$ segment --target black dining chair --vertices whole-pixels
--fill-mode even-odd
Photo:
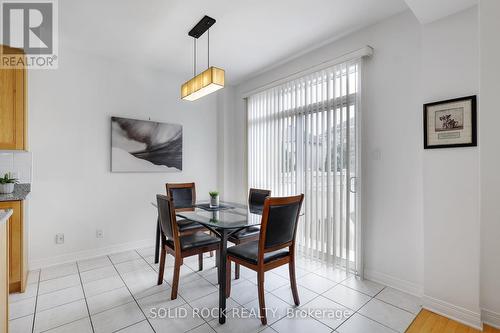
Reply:
[[[167,195],[173,198],[174,205],[176,212],[191,211],[196,203],[196,191],[195,182],[189,183],[167,183],[166,185]],[[181,234],[188,234],[194,232],[203,231],[207,231],[209,230],[197,223],[186,219],[178,219],[178,225],[179,225]],[[213,257],[213,252],[210,252],[210,256]],[[200,267],[202,267],[202,263],[200,263]]]
[[[179,230],[179,226],[176,220],[175,209],[171,198],[163,195],[158,194],[157,199],[158,213],[160,222],[161,238],[161,247],[160,264],[158,274],[158,279],[157,284],[161,285],[163,282],[164,271],[167,252],[174,257],[174,269],[172,282],[171,299],[176,299],[178,290],[179,282],[180,268],[183,263],[183,258],[195,255],[203,257],[203,253],[213,251],[219,249],[219,239],[208,234],[200,231],[182,235]]]
[[[263,208],[260,235],[259,239],[249,242],[231,247],[227,249],[226,282],[226,297],[230,297],[231,287],[231,262],[242,265],[257,272],[259,308],[261,321],[263,325],[267,324],[264,293],[264,274],[265,272],[286,264],[289,264],[289,273],[292,292],[295,305],[300,304],[295,275],[295,243],[298,221],[304,196],[303,194],[289,197],[269,197],[265,199]]]
[[[174,207],[176,212],[188,211],[192,211],[194,206],[196,202],[196,193],[195,182],[191,183],[167,183],[166,186],[167,196],[171,197],[173,201]],[[179,227],[179,231],[184,234],[194,233],[200,231],[207,231],[207,229],[199,224],[195,222],[189,220],[183,219],[179,219],[177,222]]]
[[[269,190],[250,188],[249,191],[248,203],[249,207],[249,212],[257,214],[262,214],[265,199],[271,195],[271,191]],[[245,243],[252,241],[258,240],[260,232],[260,226],[256,226],[254,227],[249,227],[237,232],[230,236],[228,240],[233,243],[237,245]],[[240,275],[240,265],[236,263],[235,266],[235,279],[239,279]]]
[[[193,208],[196,202],[196,193],[195,182],[190,183],[166,183],[166,190],[167,196],[172,197],[175,209],[176,212],[193,210]],[[178,219],[177,223],[181,234],[188,234],[200,231],[207,231],[207,229],[195,222],[184,219]],[[155,263],[158,263],[159,259],[160,237],[160,233],[159,220],[156,233],[155,256]],[[199,261],[200,269],[201,271],[203,263],[201,258]]]

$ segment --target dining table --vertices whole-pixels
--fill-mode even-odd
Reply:
[[[220,239],[218,255],[217,261],[218,265],[219,297],[219,323],[224,324],[226,320],[226,281],[227,245],[229,237],[233,234],[246,228],[261,225],[261,220],[262,210],[257,208],[250,208],[246,205],[232,202],[222,202],[216,207],[211,207],[209,203],[201,202],[196,204],[190,209],[176,212],[177,217],[198,223],[208,229]],[[158,219],[156,251],[159,251],[160,225]],[[155,206],[157,204],[151,203]]]

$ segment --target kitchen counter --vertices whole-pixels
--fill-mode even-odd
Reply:
[[[6,210],[0,210],[0,225],[4,224],[12,215],[13,213],[14,212],[10,209]]]
[[[31,188],[31,184],[15,184],[14,192],[10,194],[0,194],[0,202],[11,201],[20,201],[25,200],[25,199],[30,192]]]

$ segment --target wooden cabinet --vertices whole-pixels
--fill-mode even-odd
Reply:
[[[26,69],[10,69],[0,67],[0,150],[27,150],[27,129],[26,102],[27,90]],[[0,46],[0,54],[8,50],[22,55],[22,51],[4,46]]]
[[[27,279],[27,233],[24,227],[23,214],[23,201],[9,201],[5,202],[0,202],[0,209],[12,209],[13,213],[10,219],[9,230],[9,292],[24,292],[25,290]]]
[[[0,221],[0,284],[0,332],[8,332],[8,299],[9,289],[8,272],[7,268],[9,263],[8,252],[8,231],[9,223],[8,219],[5,223]]]

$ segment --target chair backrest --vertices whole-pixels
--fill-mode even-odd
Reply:
[[[250,212],[254,213],[255,212],[262,212],[264,204],[265,199],[270,196],[271,196],[271,191],[269,190],[250,188],[249,190],[249,194],[248,203]]]
[[[263,258],[263,253],[277,250],[281,248],[294,245],[298,221],[304,196],[303,194],[297,196],[283,197],[269,197],[265,199],[263,211],[259,244],[259,258]]]
[[[176,211],[189,210],[195,205],[196,201],[196,197],[195,182],[191,183],[167,183],[166,186],[167,194],[173,201],[174,207]]]
[[[177,223],[173,206],[172,199],[164,195],[157,194],[157,200],[158,214],[160,222],[160,228],[162,235],[162,239],[164,243],[168,239],[174,242],[174,247],[178,246],[179,242],[179,235]]]

